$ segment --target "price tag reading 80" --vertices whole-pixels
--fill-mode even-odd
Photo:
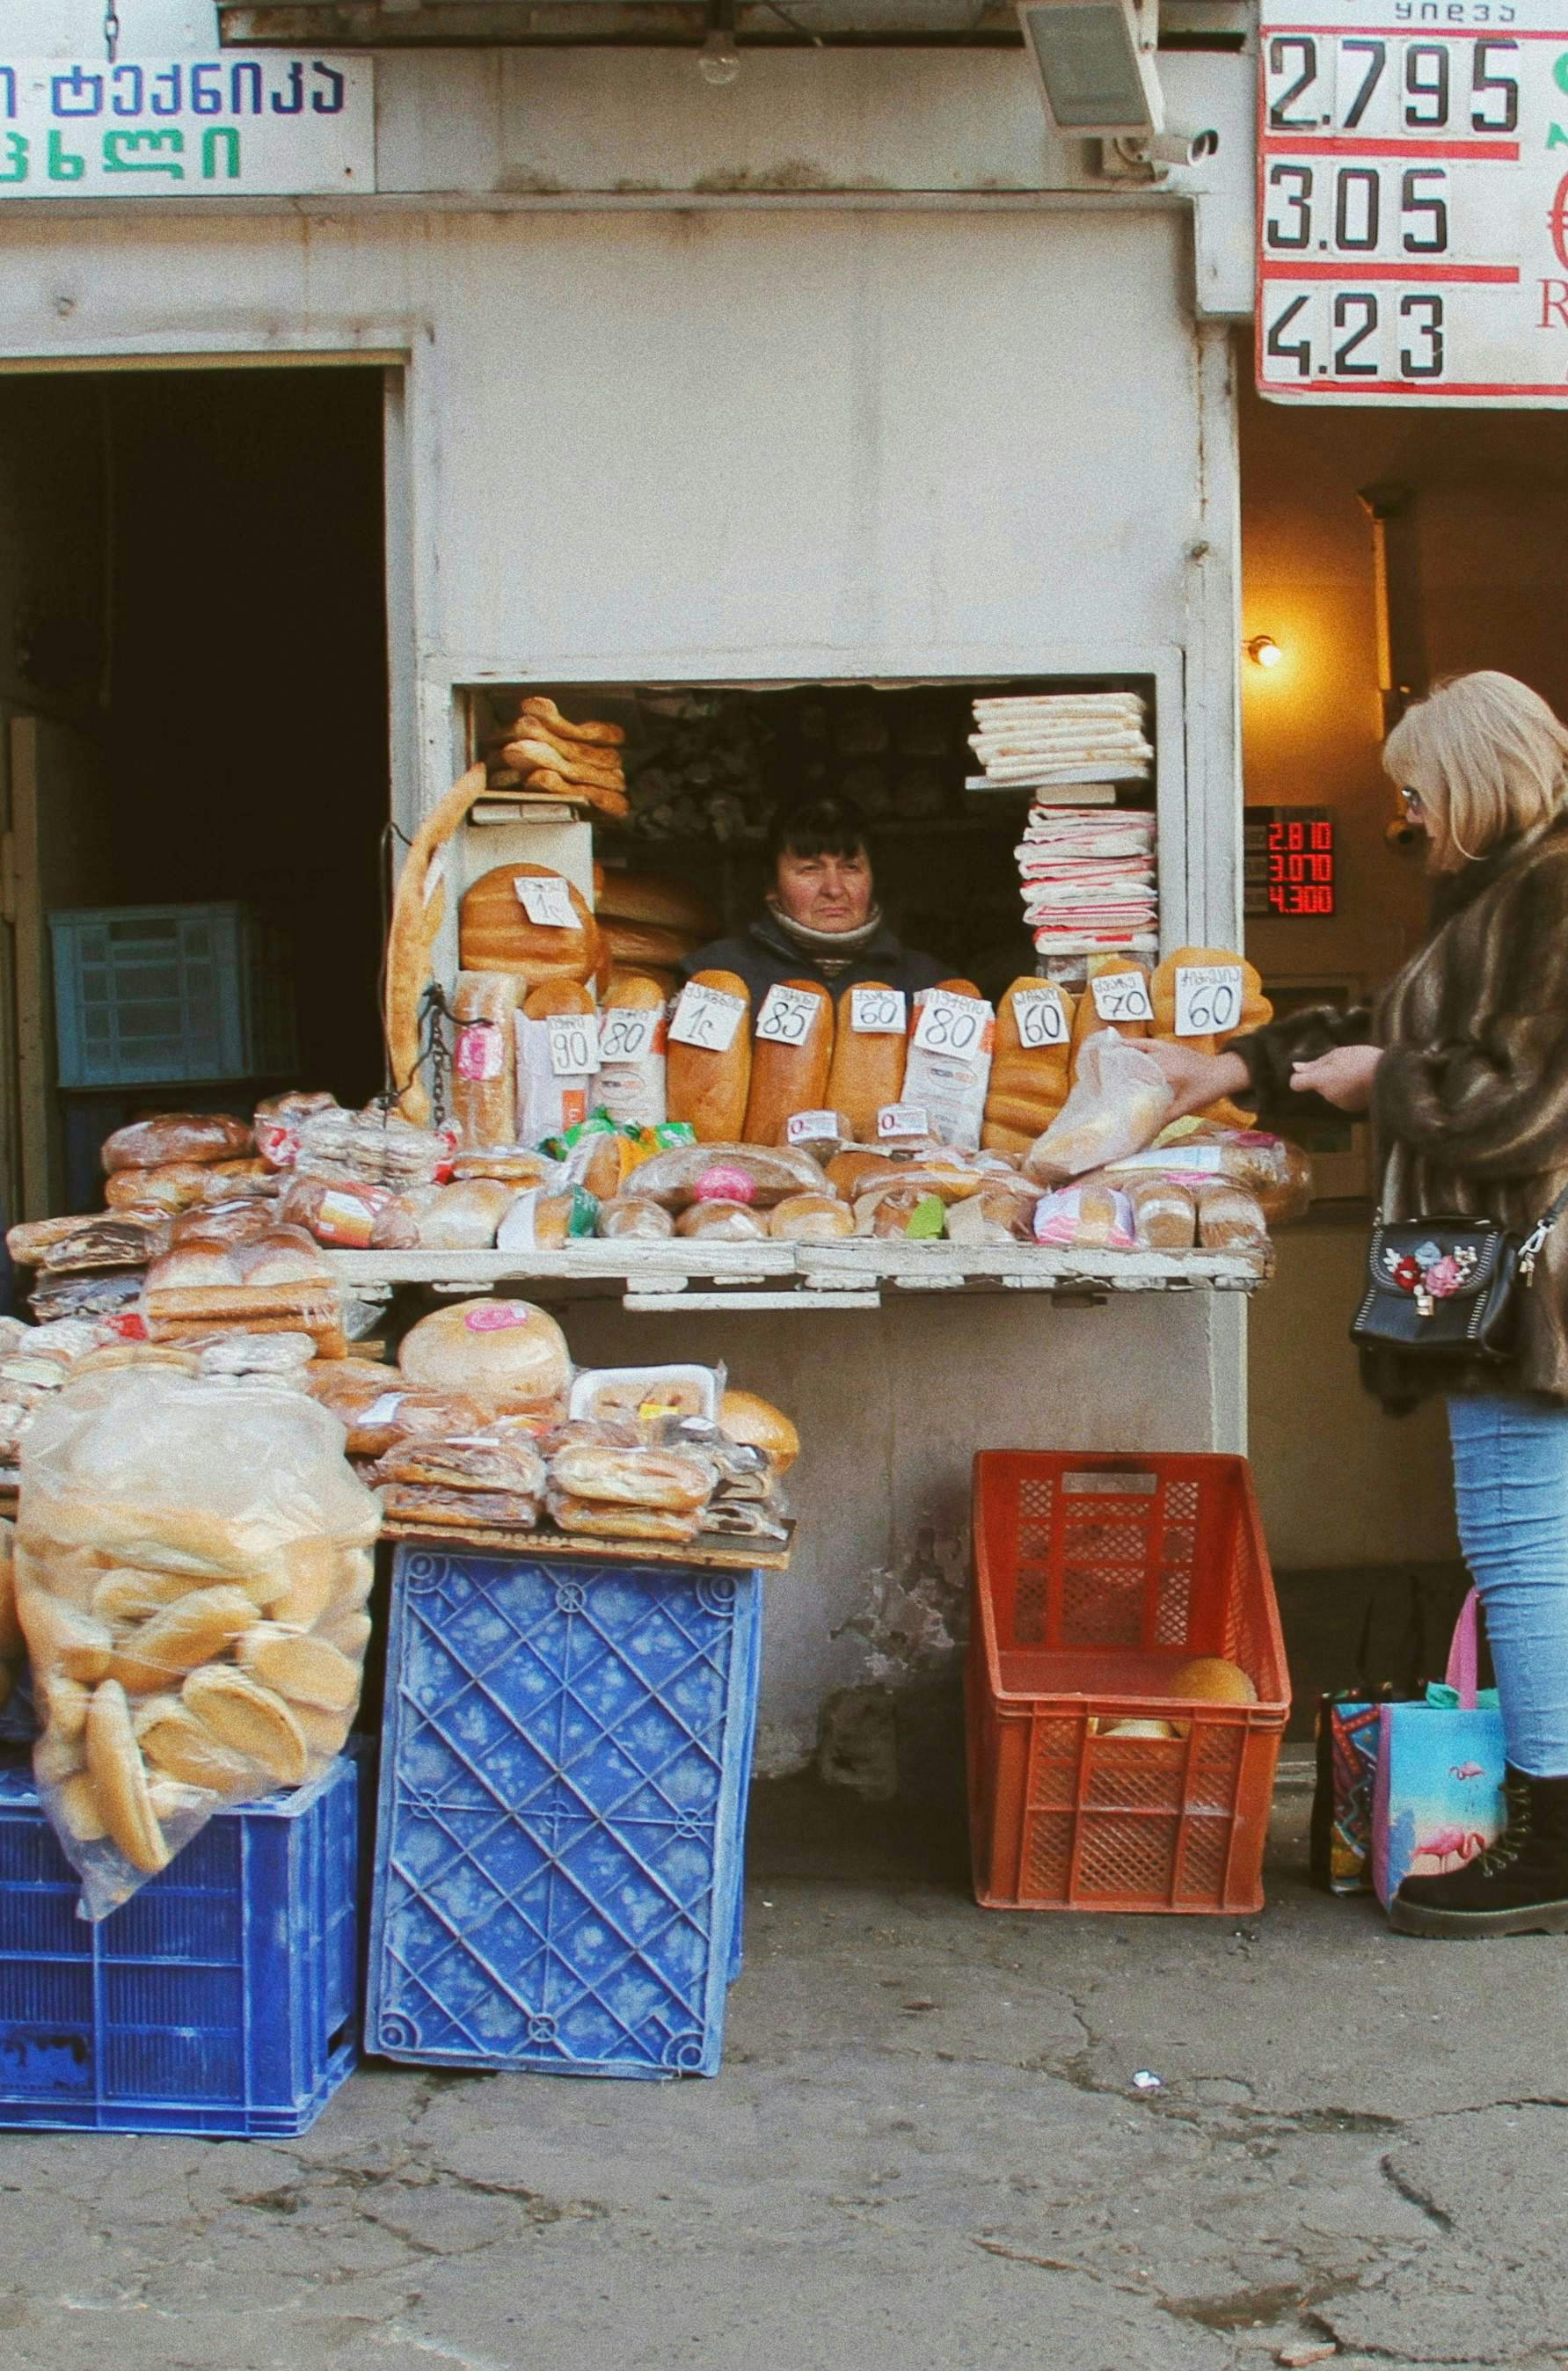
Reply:
[[[601,1014],[599,1026],[600,1054],[603,1063],[632,1063],[641,1060],[651,1048],[662,1016],[658,1012],[642,1009],[612,1009]]]
[[[1242,1001],[1242,971],[1239,965],[1179,967],[1176,972],[1174,1034],[1178,1036],[1199,1036],[1233,1031],[1239,1023]]]
[[[538,927],[571,929],[576,919],[571,904],[567,882],[559,877],[514,876],[513,888],[531,923]]]
[[[857,987],[850,989],[850,1023],[853,1033],[903,1035],[906,1026],[906,1000],[904,992],[891,988]]]
[[[1105,1024],[1126,1024],[1153,1021],[1154,1015],[1147,980],[1141,970],[1094,976],[1089,982],[1096,1014]]]
[[[552,1074],[558,1078],[575,1078],[596,1074],[601,1063],[596,1015],[589,1014],[548,1016],[546,1024],[549,1034],[549,1057]]]
[[[1012,999],[1012,1012],[1021,1047],[1030,1050],[1039,1050],[1066,1044],[1070,1035],[1062,999],[1052,987],[1045,985],[1034,989],[1018,991]]]
[[[913,1037],[913,1046],[921,1051],[972,1062],[981,1055],[990,1006],[978,1000],[932,989],[926,997]]]
[[[792,1047],[802,1046],[820,1008],[819,1000],[811,993],[777,984],[768,989],[759,1014],[755,1033],[757,1040]]]
[[[730,1047],[747,1009],[744,999],[690,981],[682,991],[669,1032],[671,1041],[721,1053]]]

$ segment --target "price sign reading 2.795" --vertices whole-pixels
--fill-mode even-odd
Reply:
[[[1258,387],[1270,398],[1312,401],[1532,404],[1568,401],[1568,0],[1306,0],[1317,22],[1300,22],[1300,1],[1263,0],[1259,86]]]

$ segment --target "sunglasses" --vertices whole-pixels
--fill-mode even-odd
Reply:
[[[1421,793],[1412,787],[1405,786],[1400,790],[1399,795],[1407,813],[1412,815],[1423,812],[1424,803]]]

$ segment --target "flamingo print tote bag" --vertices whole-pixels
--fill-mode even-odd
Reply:
[[[1505,1815],[1504,1800],[1505,1744],[1494,1689],[1478,1690],[1478,1600],[1473,1589],[1467,1597],[1454,1631],[1446,1682],[1429,1686],[1424,1700],[1383,1705],[1378,1711],[1379,1736],[1373,1822],[1372,1870],[1375,1891],[1386,1909],[1406,1875],[1440,1875],[1476,1856],[1503,1829]]]

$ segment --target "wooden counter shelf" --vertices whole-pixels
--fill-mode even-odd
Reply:
[[[659,1566],[692,1570],[787,1572],[793,1543],[793,1523],[788,1526],[791,1537],[783,1544],[711,1536],[686,1544],[605,1540],[541,1529],[495,1525],[436,1525],[388,1516],[383,1522],[382,1538],[419,1544],[428,1550],[459,1552],[475,1549],[552,1563],[571,1560],[597,1565]]]

